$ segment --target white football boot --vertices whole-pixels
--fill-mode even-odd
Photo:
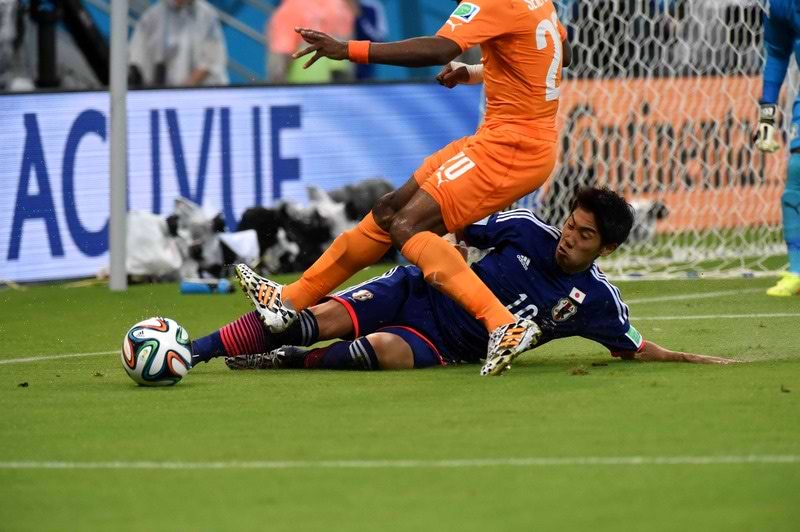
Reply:
[[[257,274],[250,268],[243,264],[237,264],[236,269],[236,274],[242,289],[256,309],[263,324],[273,333],[281,333],[298,318],[298,313],[283,304],[282,295],[283,286]]]
[[[498,376],[511,367],[512,361],[521,353],[536,345],[541,337],[542,332],[538,325],[530,320],[518,318],[516,322],[498,327],[490,334],[486,361],[481,370],[481,376],[493,375]]]

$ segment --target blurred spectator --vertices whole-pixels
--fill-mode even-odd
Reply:
[[[19,0],[0,0],[0,90],[16,91],[33,89],[33,83],[28,75],[25,63],[23,43],[25,26],[24,21],[25,10]]]
[[[145,11],[137,23],[130,46],[131,84],[150,86],[180,86],[225,85],[229,82],[227,71],[227,52],[221,26],[213,7],[204,0],[160,0]]]
[[[18,6],[16,0],[0,0],[0,87],[5,87],[12,72],[12,67],[14,51],[14,45],[17,38],[17,16]]]
[[[368,40],[374,42],[382,42],[387,40],[389,35],[389,30],[386,12],[383,3],[379,0],[361,0],[356,2],[356,13],[355,38],[358,40]],[[356,66],[356,78],[359,80],[371,79],[374,75],[374,65],[366,64],[360,64]]]
[[[292,60],[291,55],[304,47],[302,38],[295,31],[295,27],[304,27],[321,31],[341,40],[352,39],[355,22],[355,12],[353,0],[283,0],[268,23],[267,30],[267,40],[269,47],[267,70],[268,80],[273,83],[323,83],[353,79],[352,66],[348,61],[332,61],[323,57],[307,70],[302,68],[308,58],[298,61]]]

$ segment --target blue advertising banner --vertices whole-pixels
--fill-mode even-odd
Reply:
[[[472,86],[449,91],[433,84],[382,85],[170,90],[129,92],[128,101],[129,209],[169,214],[175,197],[183,196],[223,215],[232,230],[244,209],[284,199],[305,202],[307,185],[315,184],[329,190],[365,178],[384,177],[397,186],[405,182],[425,157],[455,139],[473,133],[478,119],[479,87]],[[109,176],[109,98],[107,92],[0,95],[0,280],[33,281],[93,276],[108,260]]]

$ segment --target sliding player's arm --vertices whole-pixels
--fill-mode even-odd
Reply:
[[[617,300],[623,313],[620,315],[616,304],[607,304],[598,308],[607,309],[607,313],[597,312],[591,326],[580,336],[599,342],[611,351],[611,356],[625,360],[635,360],[653,362],[681,362],[711,364],[730,364],[739,362],[731,359],[669,350],[651,341],[646,341],[627,318],[627,308],[621,300]]]
[[[758,131],[756,141],[756,148],[763,152],[771,153],[779,150],[779,145],[775,138],[775,128],[777,113],[777,104],[781,88],[787,73],[793,48],[793,32],[781,21],[772,17],[765,17],[764,26],[766,58],[763,74],[763,88],[760,103]]]
[[[682,362],[708,364],[720,364],[724,365],[736,363],[740,361],[721,357],[701,355],[692,353],[673,351],[665,348],[651,341],[644,341],[642,347],[637,351],[625,351],[612,353],[613,356],[626,360],[634,360],[658,362]]]

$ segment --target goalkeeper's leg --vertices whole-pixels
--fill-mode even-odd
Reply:
[[[800,148],[792,151],[788,167],[788,175],[785,189],[782,198],[782,206],[784,226],[784,236],[788,247],[789,265],[789,272],[800,275]]]
[[[795,295],[800,295],[800,148],[793,147],[788,166],[788,174],[785,189],[781,199],[784,231],[784,238],[787,244],[789,269],[782,277],[778,283],[767,291],[768,295],[783,297]]]

